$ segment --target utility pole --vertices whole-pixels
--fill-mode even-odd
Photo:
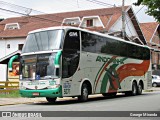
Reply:
[[[122,0],[122,38],[125,39],[125,11],[124,4],[125,0]]]

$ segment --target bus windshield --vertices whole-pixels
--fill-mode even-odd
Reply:
[[[43,51],[51,50],[56,49],[60,49],[61,42],[62,40],[63,30],[47,30],[49,31],[44,31],[32,33],[27,36],[26,42],[24,47],[23,48],[22,53],[34,52]]]
[[[21,69],[22,73],[21,71],[22,79],[25,80],[36,80],[34,79],[40,80],[56,78],[59,76],[56,76],[56,71],[54,63],[54,60],[56,53],[47,53],[45,54],[33,55],[27,56],[23,56],[22,58],[21,65],[22,63]]]

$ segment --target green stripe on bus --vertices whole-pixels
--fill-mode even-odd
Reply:
[[[59,65],[60,57],[62,53],[62,51],[58,51],[56,54],[54,62],[55,65]]]
[[[96,81],[99,74],[102,69],[106,63],[104,63],[99,70],[94,81],[94,87],[95,85]]]
[[[108,74],[105,74],[103,78],[100,91],[101,93],[105,93],[106,92],[106,88],[108,81],[109,77],[108,79]]]
[[[107,84],[108,84],[109,77],[107,73],[107,71],[104,76],[102,81],[101,86],[100,92],[102,93],[106,93]],[[120,64],[114,64],[112,65],[114,69]],[[123,58],[122,61],[124,61],[128,58]]]
[[[97,77],[95,81],[96,83],[94,86],[94,94],[96,92],[96,88],[100,78],[102,74],[105,70],[104,68],[108,66],[109,64],[113,62],[113,61],[116,57],[117,56],[113,56],[108,62],[104,64],[100,73],[100,75],[98,72],[98,79]]]
[[[109,78],[108,74],[106,73],[108,72],[106,72],[103,78],[101,86],[101,91],[99,92],[104,93],[106,92],[107,85]],[[111,66],[115,69],[118,65],[119,64],[114,64]]]

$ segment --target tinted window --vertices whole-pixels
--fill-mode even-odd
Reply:
[[[106,42],[105,40],[105,46],[104,44],[101,48],[101,53],[105,53],[110,54],[119,55],[118,46],[119,48],[118,43],[118,41],[108,38],[105,38]]]
[[[143,48],[143,53],[142,53],[144,61],[145,60],[149,60],[150,58],[150,50],[147,48]]]
[[[66,35],[64,42],[62,60],[62,77],[64,78],[71,77],[76,71],[79,63],[80,53],[80,46],[79,31],[75,30],[71,30],[67,32]]]
[[[90,33],[82,32],[81,31],[82,39],[82,51],[96,53],[104,53],[109,54],[116,55],[124,57],[128,57],[136,59],[146,59],[144,60],[150,59],[150,52],[148,48],[141,47],[136,45],[127,43],[113,39],[106,37],[95,35]]]
[[[136,59],[149,60],[150,58],[150,50],[147,48],[142,47],[130,44],[128,44],[128,57],[135,58]]]
[[[91,33],[81,32],[81,37],[82,35],[81,39],[82,37],[82,51],[88,52],[92,52],[95,53],[96,51],[96,40],[98,36],[90,34]]]
[[[137,50],[136,46],[131,44],[128,44],[128,57],[132,58],[136,58]]]
[[[43,51],[56,49],[60,49],[61,45],[62,35],[63,37],[63,31],[61,30],[51,30],[49,31],[44,31],[40,32],[32,33],[27,36],[26,42],[23,48],[22,53],[32,52]]]
[[[104,37],[101,37],[99,36],[96,41],[96,53],[103,53],[101,52],[106,53],[102,51],[105,51],[104,48],[105,50],[106,40]]]
[[[119,41],[118,44],[119,42],[117,51],[119,51],[119,55],[122,56],[127,57],[128,47],[127,46],[128,44],[124,42]]]

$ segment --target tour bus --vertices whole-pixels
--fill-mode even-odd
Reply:
[[[27,97],[31,98],[38,97],[46,97],[47,102],[55,102],[58,96],[59,98],[68,97],[78,97],[78,100],[83,101],[87,101],[89,95],[94,94],[101,94],[104,96],[114,96],[117,92],[124,93],[127,95],[138,95],[142,94],[142,90],[148,89],[152,85],[151,70],[150,49],[146,46],[123,40],[123,39],[96,32],[90,31],[84,29],[64,26],[55,27],[40,29],[31,32],[30,31],[28,35],[22,51],[20,63],[20,93],[22,97]]]

